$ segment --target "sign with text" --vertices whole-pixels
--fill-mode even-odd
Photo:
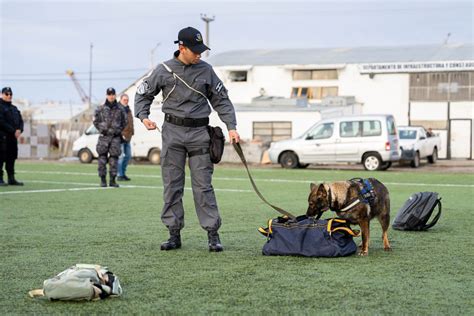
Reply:
[[[375,63],[359,64],[359,70],[361,74],[380,73],[402,73],[425,72],[455,71],[474,71],[474,60],[469,61],[449,61],[427,62],[404,62],[382,63]]]

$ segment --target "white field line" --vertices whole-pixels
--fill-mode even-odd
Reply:
[[[94,183],[67,182],[54,181],[34,180],[28,180],[28,182],[33,183],[54,184],[67,185],[71,185],[88,186],[81,188],[74,188],[54,189],[32,190],[18,190],[14,191],[0,192],[0,195],[15,194],[45,193],[58,192],[77,191],[96,190],[111,189],[115,189],[110,187],[103,188],[98,186],[98,184]],[[121,184],[119,188],[132,189],[138,188],[141,189],[157,189],[161,190],[164,188],[161,186],[154,186],[132,185],[125,185]],[[249,193],[254,192],[250,190],[230,189],[221,189],[215,188],[214,191],[223,192],[230,192]],[[191,191],[192,188],[185,187],[185,190]],[[91,185],[95,185],[95,187],[90,187]]]
[[[383,183],[387,185],[402,186],[417,186],[440,187],[457,187],[474,188],[474,184],[461,184],[439,183],[423,183],[385,182]],[[97,176],[96,173],[67,172],[53,171],[17,171],[17,173],[42,174],[50,174],[69,175],[92,176]],[[321,182],[325,182],[326,180],[319,181],[303,180],[277,179],[254,179],[258,182],[288,183],[302,183],[309,184],[313,182],[319,183]],[[227,177],[213,177],[214,180],[229,181],[249,181],[249,178]],[[160,178],[161,180],[161,175],[151,175],[135,174],[131,174],[130,177],[149,178]],[[185,178],[190,179],[190,176]]]

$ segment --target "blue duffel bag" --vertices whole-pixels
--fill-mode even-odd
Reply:
[[[258,231],[268,238],[262,250],[263,255],[301,256],[312,257],[338,257],[351,255],[357,252],[357,247],[352,237],[358,237],[361,233],[356,230],[352,230],[346,220],[336,218],[321,220],[317,220],[312,217],[300,216],[295,219],[291,219],[287,217],[280,217],[269,220],[267,228],[260,227]]]

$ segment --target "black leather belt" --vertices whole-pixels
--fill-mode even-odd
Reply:
[[[165,114],[165,121],[172,124],[180,126],[189,127],[196,127],[207,126],[209,123],[209,119],[208,117],[204,118],[199,118],[195,119],[189,118],[182,118],[169,114]]]

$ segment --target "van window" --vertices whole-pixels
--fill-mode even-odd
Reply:
[[[353,121],[349,122],[341,122],[340,125],[340,136],[343,137],[359,137],[360,135],[360,128],[361,122],[359,121]]]
[[[323,123],[325,124],[318,125],[311,131],[309,132],[307,138],[305,139],[324,139],[329,138],[333,135],[334,123]]]
[[[374,136],[380,136],[382,131],[381,130],[381,122],[377,120],[372,120],[368,121],[363,121],[362,126],[363,124],[362,131],[362,136],[369,136],[367,137]]]
[[[388,134],[391,135],[396,135],[397,133],[396,129],[395,124],[394,118],[390,116],[390,117],[387,118],[387,126]]]

